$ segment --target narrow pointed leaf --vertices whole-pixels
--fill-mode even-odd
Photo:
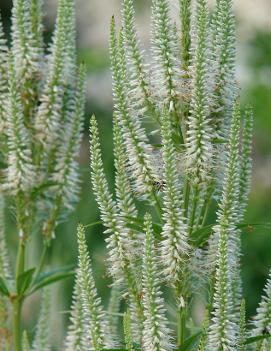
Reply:
[[[33,275],[35,271],[35,268],[31,268],[23,273],[18,277],[17,287],[17,291],[19,295],[23,295],[29,287],[32,281]]]
[[[31,294],[36,291],[44,287],[54,283],[68,278],[73,276],[75,273],[74,266],[70,265],[69,265],[56,270],[54,270],[50,272],[41,273],[37,278],[28,294]]]
[[[199,340],[202,333],[203,332],[199,332],[186,339],[184,343],[180,346],[179,351],[188,351],[193,350],[193,348],[195,345]]]
[[[192,246],[197,247],[202,247],[208,240],[212,232],[213,226],[215,225],[211,224],[198,229],[191,234],[190,239]]]
[[[6,296],[9,296],[9,291],[4,279],[1,276],[0,279],[0,293]]]
[[[253,337],[250,337],[246,339],[245,344],[247,345],[263,340],[267,339],[271,337],[271,334],[267,334],[265,335],[261,335]]]
[[[125,218],[127,221],[127,226],[132,229],[136,229],[137,228],[140,232],[144,231],[144,221],[142,218],[136,217],[126,216]],[[152,225],[154,233],[154,234],[159,236],[161,232],[162,228],[162,227],[160,223],[153,223]]]

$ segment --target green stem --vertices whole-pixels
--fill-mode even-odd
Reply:
[[[199,192],[200,192],[198,187],[195,187],[193,197],[192,207],[191,212],[190,223],[190,227],[189,234],[191,235],[193,231],[195,219],[196,211],[198,206]]]
[[[214,192],[214,188],[211,186],[209,190],[208,195],[205,201],[205,210],[202,216],[202,220],[201,227],[204,227],[206,223],[209,211],[212,201],[212,197]],[[200,217],[199,220],[201,219]]]
[[[212,192],[210,192],[207,196],[201,208],[200,215],[198,217],[197,225],[197,229],[204,226],[206,222],[210,206],[212,197]]]
[[[189,203],[190,191],[190,187],[188,179],[186,179],[184,190],[184,214],[185,218],[188,218],[188,211]]]
[[[185,73],[184,77],[184,81],[189,80],[189,74],[188,74],[190,62],[191,33],[191,0],[180,0],[180,4],[181,34],[181,45],[182,69]],[[183,101],[183,118],[185,130],[184,137],[186,141],[187,133],[187,119],[189,114],[190,106],[190,97],[189,97]]]
[[[215,273],[214,271],[211,275],[211,279],[209,285],[209,299],[207,307],[207,309],[209,313],[209,317],[210,317],[213,309],[214,293],[215,289]]]
[[[176,292],[176,299],[178,308],[177,311],[177,339],[178,347],[179,347],[184,344],[185,339],[187,310],[187,295],[185,290],[184,292],[184,288],[186,291],[186,279],[182,279],[183,285],[179,282],[177,282],[176,289],[175,294]]]
[[[182,34],[181,38],[181,42],[182,68],[186,71],[187,71],[190,63],[190,54],[191,36],[190,31],[191,33],[191,0],[181,0],[180,3],[180,7],[181,29]]]
[[[18,279],[20,275],[24,272],[25,262],[25,238],[23,237],[24,238],[20,238],[19,247],[17,256],[16,267],[16,288],[18,288]]]
[[[159,219],[162,220],[162,209],[159,199],[154,190],[152,190],[152,196],[154,200],[156,206],[155,207],[157,214]]]
[[[184,144],[184,138],[182,129],[180,123],[180,117],[178,113],[175,108],[173,114],[173,118],[174,122],[173,125],[176,131],[176,135],[174,132],[173,137],[175,139],[176,139],[175,141],[180,144]]]
[[[208,215],[211,202],[210,199],[206,206],[204,215],[202,221],[201,227],[204,227],[206,223]]]
[[[21,316],[22,304],[22,300],[18,296],[14,299],[13,304],[13,333],[14,351],[20,351],[22,350],[21,345]]]
[[[182,308],[179,309],[178,318],[178,346],[180,346],[184,343],[185,339],[185,328],[186,316],[186,312],[185,308],[180,307]]]
[[[14,298],[12,303],[13,307],[13,333],[14,347],[14,351],[21,351],[21,319],[22,301],[23,301],[22,297],[16,294]],[[24,237],[20,238],[20,239],[16,265],[16,275],[15,273],[16,281],[16,289],[18,293],[18,288],[19,276],[24,272],[25,266],[25,239]]]
[[[48,250],[49,246],[49,245],[45,243],[43,247],[43,248],[40,260],[38,265],[35,271],[35,272],[32,282],[33,280],[33,284],[34,283],[36,279],[42,270],[43,267],[45,263]]]

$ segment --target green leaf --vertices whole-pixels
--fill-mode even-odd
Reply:
[[[140,233],[142,233],[144,229],[143,228],[140,224],[129,221],[129,222],[126,223],[126,225],[128,228]]]
[[[208,240],[212,232],[212,231],[214,224],[209,224],[211,225],[204,226],[204,227],[197,230],[192,233],[190,238],[192,246],[197,247],[201,247],[205,245]]]
[[[202,333],[201,331],[193,335],[184,341],[184,342],[180,347],[178,350],[179,351],[188,351],[192,350],[195,345],[199,340]]]
[[[127,227],[141,233],[144,232],[144,223],[143,219],[136,217],[127,216],[123,218],[126,222]],[[157,223],[153,223],[153,229],[156,236],[160,236],[160,235],[162,228],[161,224]],[[88,228],[100,225],[104,225],[102,221],[98,221],[96,222],[95,222],[85,225],[84,228]]]
[[[136,230],[140,232],[144,232],[144,219],[136,217],[129,216],[125,216],[126,224],[128,228]],[[153,230],[156,236],[160,236],[162,228],[162,225],[159,223],[153,223]]]
[[[102,225],[103,225],[103,222],[101,221],[96,221],[98,222],[93,222],[84,226],[84,228],[88,228],[97,226]]]
[[[0,293],[1,293],[6,296],[9,296],[9,291],[5,281],[1,276],[0,278]]]
[[[75,273],[75,266],[73,265],[69,265],[59,269],[48,272],[41,273],[37,278],[34,283],[28,294],[29,295],[38,290],[46,286],[54,283],[68,278],[73,276]]]
[[[19,275],[17,283],[17,292],[19,295],[23,295],[30,285],[31,285],[34,272],[35,272],[35,268],[32,268]]]
[[[264,222],[260,223],[245,223],[237,224],[237,228],[244,229],[245,229],[250,232],[252,232],[258,228],[269,229],[271,229],[271,222]]]
[[[195,247],[201,247],[205,245],[210,237],[212,233],[213,228],[215,224],[212,224],[205,226],[197,230],[192,233],[190,238],[191,242],[191,245]],[[244,229],[250,232],[254,231],[258,228],[271,229],[271,223],[269,222],[264,222],[260,223],[240,223],[235,226],[240,229]]]
[[[58,185],[58,183],[54,181],[49,181],[45,182],[34,188],[31,193],[31,198],[34,198],[41,194],[44,190],[46,190],[51,187],[54,186]]]
[[[271,334],[267,334],[265,335],[261,335],[253,337],[250,337],[246,339],[245,343],[246,345],[250,344],[266,339],[271,337]]]
[[[6,169],[8,165],[8,164],[1,159],[0,160],[0,169]]]
[[[217,144],[224,144],[228,142],[228,140],[224,138],[213,138],[212,141],[212,143]]]
[[[163,147],[163,145],[158,143],[155,143],[151,145],[152,147],[157,148],[159,149]]]

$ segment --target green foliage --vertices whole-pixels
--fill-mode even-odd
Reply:
[[[43,272],[38,275],[34,276],[31,282],[30,288],[27,292],[27,295],[29,295],[36,291],[54,283],[65,279],[74,276],[75,272],[74,270],[74,266],[72,266],[68,265],[48,272],[47,271]]]

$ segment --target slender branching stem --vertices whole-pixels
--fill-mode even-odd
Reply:
[[[211,203],[211,199],[210,198],[206,204],[204,212],[202,219],[201,227],[204,227],[206,223],[208,216],[210,208]]]
[[[48,252],[49,246],[46,242],[43,246],[42,252],[41,255],[40,260],[34,274],[33,280],[33,284],[34,283],[37,277],[38,277],[42,270],[45,264]]]
[[[25,266],[25,261],[26,245],[26,241],[24,237],[20,238],[18,251],[16,265],[16,286],[18,289],[18,279],[20,275],[24,272]]]
[[[207,193],[199,214],[197,224],[197,228],[202,227],[204,227],[205,224],[207,219],[211,203],[212,199],[213,191],[213,189],[209,189]]]
[[[186,308],[184,307],[180,307],[178,313],[178,346],[180,346],[184,343],[185,339],[186,319]]]
[[[195,222],[196,213],[198,206],[200,192],[200,188],[197,186],[195,186],[194,189],[192,204],[190,218],[189,234],[191,235],[193,231]]]
[[[181,40],[181,49],[183,68],[186,72],[187,71],[190,63],[190,56],[191,34],[191,0],[180,0],[180,6],[181,28],[182,33]]]
[[[24,237],[20,238],[20,239],[17,257],[16,268],[16,288],[17,292],[15,294],[12,298],[13,320],[13,333],[14,347],[15,351],[21,351],[21,338],[22,334],[21,325],[21,313],[23,301],[23,297],[18,294],[18,290],[19,286],[18,284],[20,275],[24,273],[25,267],[25,254],[26,246],[25,248],[26,243]]]
[[[22,335],[21,326],[21,317],[22,303],[22,299],[18,296],[16,296],[13,301],[12,305],[13,311],[13,335],[14,347],[14,351],[20,351],[22,350],[21,345],[21,333]]]
[[[184,189],[184,217],[187,218],[188,218],[189,201],[190,196],[190,192],[191,188],[190,187],[189,181],[190,180],[186,179]]]
[[[158,216],[158,217],[161,221],[162,217],[162,208],[158,197],[156,193],[154,192],[156,191],[152,191],[153,199],[154,199],[156,212]]]

